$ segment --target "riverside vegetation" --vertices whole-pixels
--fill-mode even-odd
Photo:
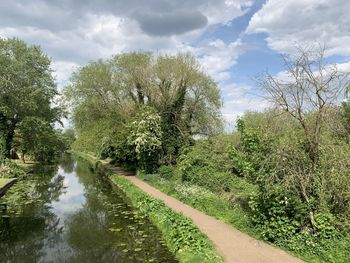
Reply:
[[[58,99],[59,95],[56,88],[50,67],[50,61],[38,46],[29,46],[19,39],[0,39],[0,74],[6,78],[1,78],[0,111],[0,181],[15,177],[20,180],[0,201],[7,204],[8,208],[0,217],[0,238],[4,257],[10,260],[23,260],[23,258],[31,258],[35,261],[45,258],[45,254],[35,250],[29,255],[32,246],[41,247],[45,251],[45,245],[40,238],[42,233],[48,231],[47,235],[58,235],[52,240],[61,239],[63,246],[74,241],[74,248],[85,250],[84,242],[78,241],[80,235],[88,239],[87,233],[80,232],[80,225],[73,228],[77,236],[69,240],[64,240],[58,218],[63,215],[51,211],[51,202],[54,207],[65,190],[63,182],[64,178],[56,169],[56,161],[60,159],[60,166],[70,179],[75,180],[71,174],[74,169],[80,172],[82,164],[75,169],[73,164],[69,164],[69,169],[63,165],[67,162],[61,155],[64,151],[68,150],[75,139],[75,133],[71,128],[63,132],[55,128],[66,113],[65,109]],[[162,231],[169,247],[174,254],[183,262],[222,262],[208,239],[195,227],[191,221],[176,213],[162,203],[150,197],[130,184],[114,175],[112,179],[118,184],[119,188],[127,193],[134,205],[143,216],[150,217]],[[148,236],[145,232],[140,230],[144,235],[138,239],[132,232],[127,241],[132,250],[127,247],[116,248],[120,245],[125,247],[127,243],[116,242],[114,250],[121,250],[112,257],[108,251],[101,258],[108,257],[107,261],[113,261],[115,256],[123,261],[124,256],[131,260],[139,260],[142,256],[146,261],[149,254],[160,255],[166,250],[159,245],[157,240],[149,239],[143,242]],[[101,242],[94,247],[93,251],[106,245],[103,239],[113,233],[120,236],[126,231],[116,226],[108,228],[110,233],[103,232],[105,226],[100,226],[98,219],[95,226],[102,232],[97,234]],[[89,257],[90,261],[96,261],[96,255],[85,252],[81,255],[73,250],[63,256],[60,252],[59,258],[78,257]],[[131,213],[123,211],[117,199],[115,204],[109,203],[108,208],[113,207],[115,213],[127,214],[128,220],[124,220],[124,224],[130,223]],[[36,217],[40,218],[45,217],[49,225],[42,225],[27,229],[26,221],[35,221]],[[150,258],[148,262],[157,262],[175,260],[169,254],[164,258]],[[35,233],[35,238],[31,239],[27,234],[34,229],[39,231]],[[39,173],[36,170],[44,165],[49,169]],[[90,200],[93,195],[89,192],[90,204],[95,210],[97,205]],[[143,243],[153,243],[154,247],[145,249]],[[92,214],[87,214],[93,217],[83,221],[91,222],[98,217]],[[86,171],[79,177],[94,177]],[[56,256],[56,252],[52,249],[47,257]],[[18,246],[24,247],[20,253],[14,253]],[[127,226],[133,231],[143,226]],[[153,162],[148,166],[145,158],[145,167],[153,167]],[[17,245],[25,240],[27,245]],[[99,198],[104,199],[103,194],[98,194]],[[71,225],[64,224],[71,231]],[[144,112],[152,112],[150,107]],[[8,229],[10,219],[12,228]],[[53,247],[62,245],[53,243]],[[201,81],[211,81],[205,78]],[[110,195],[114,195],[110,188]],[[145,224],[141,219],[140,224]],[[89,245],[95,244],[89,241]]]
[[[34,163],[48,164],[54,163],[69,146],[74,139],[74,134],[72,130],[63,131],[55,128],[55,123],[60,122],[61,118],[65,115],[65,111],[57,102],[58,94],[50,66],[51,61],[42,51],[39,46],[28,46],[25,42],[15,38],[11,39],[4,39],[0,38],[0,178],[11,178],[15,177],[21,180],[25,180],[25,170],[30,170]],[[14,162],[21,156],[21,162]],[[31,162],[25,164],[26,160]]]
[[[191,221],[182,215],[175,212],[161,201],[156,199],[145,193],[126,179],[115,173],[107,168],[100,162],[96,159],[88,155],[81,153],[74,153],[77,155],[93,164],[94,169],[98,172],[109,177],[109,179],[123,191],[134,207],[138,208],[141,214],[148,217],[161,231],[166,241],[169,248],[181,262],[209,262],[207,263],[223,262],[222,258],[216,252],[212,244],[207,238]]]
[[[71,146],[73,150],[88,153],[111,162],[137,171],[140,177],[169,194],[256,237],[279,246],[310,262],[348,262],[350,239],[350,107],[347,98],[349,90],[349,74],[326,60],[323,49],[296,49],[293,56],[283,56],[285,71],[277,76],[264,72],[255,78],[258,86],[271,107],[261,112],[247,112],[238,119],[235,132],[226,133],[220,113],[222,102],[218,86],[201,68],[193,55],[186,53],[172,55],[141,52],[119,54],[105,60],[93,61],[75,71],[62,94],[58,94],[50,66],[50,59],[36,46],[29,46],[19,39],[0,39],[0,76],[6,76],[0,78],[0,177],[25,177],[24,171],[8,159],[22,157],[23,162],[27,159],[37,162],[52,163],[67,149]],[[178,228],[193,229],[193,235],[187,236],[185,231],[174,237],[169,229],[169,243],[174,242],[173,251],[181,254],[180,243],[189,241],[194,247],[203,246],[211,251],[205,238],[189,223],[181,220]],[[134,203],[154,217],[160,209],[165,223],[169,221],[167,208],[118,180],[125,191],[135,193]],[[67,113],[67,109],[71,110],[74,129],[63,132],[54,127]],[[213,252],[207,252],[210,259]]]
[[[165,55],[139,52],[116,55],[109,59],[91,62],[74,73],[70,83],[65,89],[66,102],[73,110],[73,120],[77,138],[72,147],[78,151],[88,152],[122,166],[137,169],[138,176],[167,193],[258,238],[274,244],[310,262],[347,262],[350,257],[348,248],[350,244],[350,179],[349,168],[350,109],[347,101],[340,103],[346,97],[350,75],[338,69],[337,65],[330,65],[325,59],[323,49],[297,49],[294,56],[283,56],[286,70],[278,77],[265,72],[256,78],[257,85],[272,107],[260,112],[246,112],[237,122],[237,128],[233,133],[225,134],[219,112],[222,104],[218,87],[215,83],[200,67],[193,56],[189,54]]]

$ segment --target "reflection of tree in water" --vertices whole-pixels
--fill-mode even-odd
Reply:
[[[92,174],[89,164],[84,161],[78,161],[75,170],[79,178],[79,182],[83,184],[85,189],[85,195],[86,201],[83,207],[78,211],[67,218],[65,223],[68,228],[67,231],[67,240],[72,248],[74,249],[75,253],[70,259],[70,262],[122,262],[120,261],[116,261],[115,252],[112,248],[114,247],[113,240],[113,235],[108,230],[108,215],[103,203],[106,198],[98,185],[100,182],[97,177]]]
[[[1,259],[10,262],[36,262],[45,254],[42,248],[48,245],[54,245],[62,232],[62,228],[59,225],[59,220],[55,214],[50,211],[50,203],[56,199],[57,201],[63,190],[63,177],[59,175],[55,175],[57,171],[57,167],[44,168],[36,169],[36,173],[22,181],[20,181],[13,187],[9,191],[2,200],[9,204],[8,213],[10,217],[8,220],[1,220],[0,225],[0,251]]]
[[[73,173],[74,169],[74,166],[75,162],[70,154],[64,154],[60,160],[60,165],[61,167],[65,173]]]
[[[128,206],[122,196],[113,190],[109,182],[98,177],[92,174],[90,167],[87,163],[78,161],[77,163],[76,170],[79,180],[84,186],[85,190],[85,203],[81,209],[67,218],[65,222],[67,230],[67,240],[70,246],[75,250],[69,261],[72,262],[147,262],[151,259],[155,262],[177,262],[166,248],[166,247],[159,244],[160,236],[157,230],[149,225],[148,221],[143,220],[142,225],[137,225],[136,219],[134,220],[132,208]],[[143,245],[137,242],[146,232],[151,238],[144,241]],[[118,228],[119,232],[113,232],[109,230],[111,227]]]
[[[74,169],[80,184],[77,192],[67,192],[74,194],[67,199],[62,198],[62,205],[74,203],[70,198],[79,198],[78,207],[63,216],[64,222],[60,221],[58,215],[62,218],[62,213],[57,213],[56,209],[50,209],[50,206],[57,207],[51,201],[59,201],[60,197],[64,190],[63,182],[64,177],[58,174],[57,169],[45,170],[40,169],[26,180],[17,183],[6,196],[6,201],[9,205],[9,213],[11,217],[7,227],[4,221],[0,225],[0,261],[11,262],[148,262],[149,258],[157,262],[176,262],[166,248],[159,243],[159,233],[143,219],[142,224],[138,226],[131,209],[125,202],[122,196],[115,192],[106,180],[100,180],[100,176],[95,176],[91,170],[89,164],[83,161],[78,161]],[[143,233],[147,233],[150,238],[144,238],[142,246],[135,241],[140,241],[140,229]],[[121,229],[118,233],[110,231],[114,226]],[[66,175],[68,181],[76,175]],[[64,199],[70,201],[64,204]],[[128,252],[122,251],[127,248]]]

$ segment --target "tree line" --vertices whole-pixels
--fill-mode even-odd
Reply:
[[[58,93],[53,75],[50,66],[51,62],[47,55],[43,53],[39,46],[29,46],[25,42],[15,38],[11,39],[0,39],[0,157],[13,158],[18,158],[18,152],[24,161],[27,154],[36,160],[46,162],[52,161],[64,150],[72,137],[64,135],[62,132],[55,129],[55,123],[59,123],[64,116],[64,109],[54,102],[58,97]]]
[[[209,136],[217,134],[222,131],[223,126],[220,111],[222,103],[219,90],[216,83],[206,74],[202,70],[192,54],[162,55],[156,55],[149,52],[138,52],[116,55],[109,59],[91,62],[74,73],[71,79],[71,84],[65,88],[65,97],[73,111],[73,123],[78,135],[75,146],[81,150],[101,153],[101,157],[110,157],[116,161],[138,166],[148,171],[152,171],[163,164],[174,165],[183,146],[193,144],[195,136]]]
[[[349,72],[342,71],[340,65],[328,63],[323,48],[297,48],[292,55],[283,55],[285,70],[277,76],[265,71],[255,78],[257,86],[270,103],[270,108],[260,112],[247,112],[237,120],[236,131],[226,134],[221,114],[222,100],[218,86],[209,75],[205,73],[193,55],[188,53],[168,54],[156,54],[149,52],[136,52],[119,54],[104,60],[93,61],[75,71],[63,92],[64,106],[54,103],[58,96],[48,57],[36,46],[29,46],[17,39],[0,39],[0,125],[1,143],[4,154],[9,157],[14,150],[41,160],[58,154],[70,142],[74,150],[91,153],[114,163],[133,167],[144,173],[158,174],[169,186],[173,183],[179,187],[195,186],[197,193],[193,204],[200,204],[202,195],[216,196],[223,208],[219,216],[239,208],[260,237],[301,255],[308,255],[308,259],[330,262],[345,262],[350,256],[345,248],[350,244],[350,105],[348,100],[343,100],[350,89]],[[71,130],[65,134],[53,127],[70,110],[76,139]]]

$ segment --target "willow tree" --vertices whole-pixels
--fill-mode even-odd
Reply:
[[[66,89],[66,93],[73,103],[73,118],[76,126],[82,127],[87,123],[94,123],[94,120],[109,119],[114,120],[114,127],[115,133],[128,126],[128,122],[146,106],[154,108],[161,117],[162,138],[161,143],[162,153],[161,158],[164,163],[175,163],[180,147],[192,140],[195,135],[213,135],[223,128],[219,111],[222,103],[219,90],[215,82],[201,70],[200,66],[192,55],[188,54],[166,55],[154,55],[148,52],[133,53],[119,54],[106,61],[91,62],[73,75],[72,82]],[[118,125],[115,120],[119,121]]]
[[[191,141],[195,135],[209,136],[218,132],[222,127],[219,111],[221,107],[221,97],[216,83],[207,75],[200,70],[200,66],[191,54],[179,54],[175,56],[166,55],[157,57],[154,66],[154,77],[152,91],[153,97],[151,101],[152,105],[160,112],[162,119],[163,140],[162,139],[165,162],[170,163],[174,163],[178,155],[181,146]]]

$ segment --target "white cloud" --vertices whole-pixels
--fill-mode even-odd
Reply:
[[[17,0],[5,4],[0,2],[0,37],[18,37],[31,44],[40,44],[43,49],[53,60],[53,67],[56,71],[56,76],[59,86],[67,81],[70,70],[89,61],[107,57],[117,53],[130,51],[149,50],[160,52],[192,51],[199,56],[205,70],[218,81],[223,81],[230,77],[229,69],[238,57],[242,45],[239,40],[226,44],[221,40],[216,40],[209,42],[201,42],[194,47],[192,43],[200,37],[210,27],[222,24],[228,24],[231,20],[244,14],[252,6],[252,1],[246,0],[208,0],[204,1],[182,0],[177,2],[158,0],[151,0],[146,5],[144,1],[136,0],[131,0],[127,2],[101,1],[70,1],[54,2],[43,0],[36,0],[29,2],[21,0]],[[159,28],[147,29],[148,17],[155,13],[160,19],[181,14],[187,19],[176,19],[171,23],[159,23]],[[194,12],[202,20],[190,19],[190,12]],[[176,23],[181,23],[181,30],[178,32]],[[203,23],[203,16],[207,21],[205,26]]]
[[[54,76],[58,83],[57,82],[59,90],[61,88],[68,82],[72,72],[76,70],[79,66],[79,65],[73,62],[61,61],[54,61],[52,64],[52,68],[54,72]]]
[[[222,90],[225,96],[224,106],[222,110],[222,115],[227,124],[226,126],[230,128],[235,126],[235,123],[238,117],[242,116],[246,112],[250,110],[261,111],[269,106],[267,101],[262,98],[259,94],[256,94],[256,90],[252,87],[247,85],[233,83],[229,85],[224,85]]]
[[[230,73],[229,71],[232,66],[235,65],[237,59],[244,49],[243,45],[239,39],[228,44],[224,43],[221,39],[217,39],[204,44],[200,47],[195,49],[195,51],[204,70],[213,77],[216,81],[221,82],[230,79]]]
[[[250,21],[246,33],[265,33],[268,35],[266,39],[269,47],[279,52],[290,52],[293,48],[293,44],[311,45],[318,42],[327,46],[327,55],[350,55],[350,17],[346,10],[350,10],[350,0],[287,0],[268,0],[258,12],[254,14]]]
[[[202,12],[207,16],[209,25],[222,24],[226,25],[230,23],[233,17],[238,17],[244,15],[245,12],[249,10],[252,5],[254,1],[240,0],[232,0],[218,1],[212,0],[214,1],[208,1],[204,9],[203,7]]]

